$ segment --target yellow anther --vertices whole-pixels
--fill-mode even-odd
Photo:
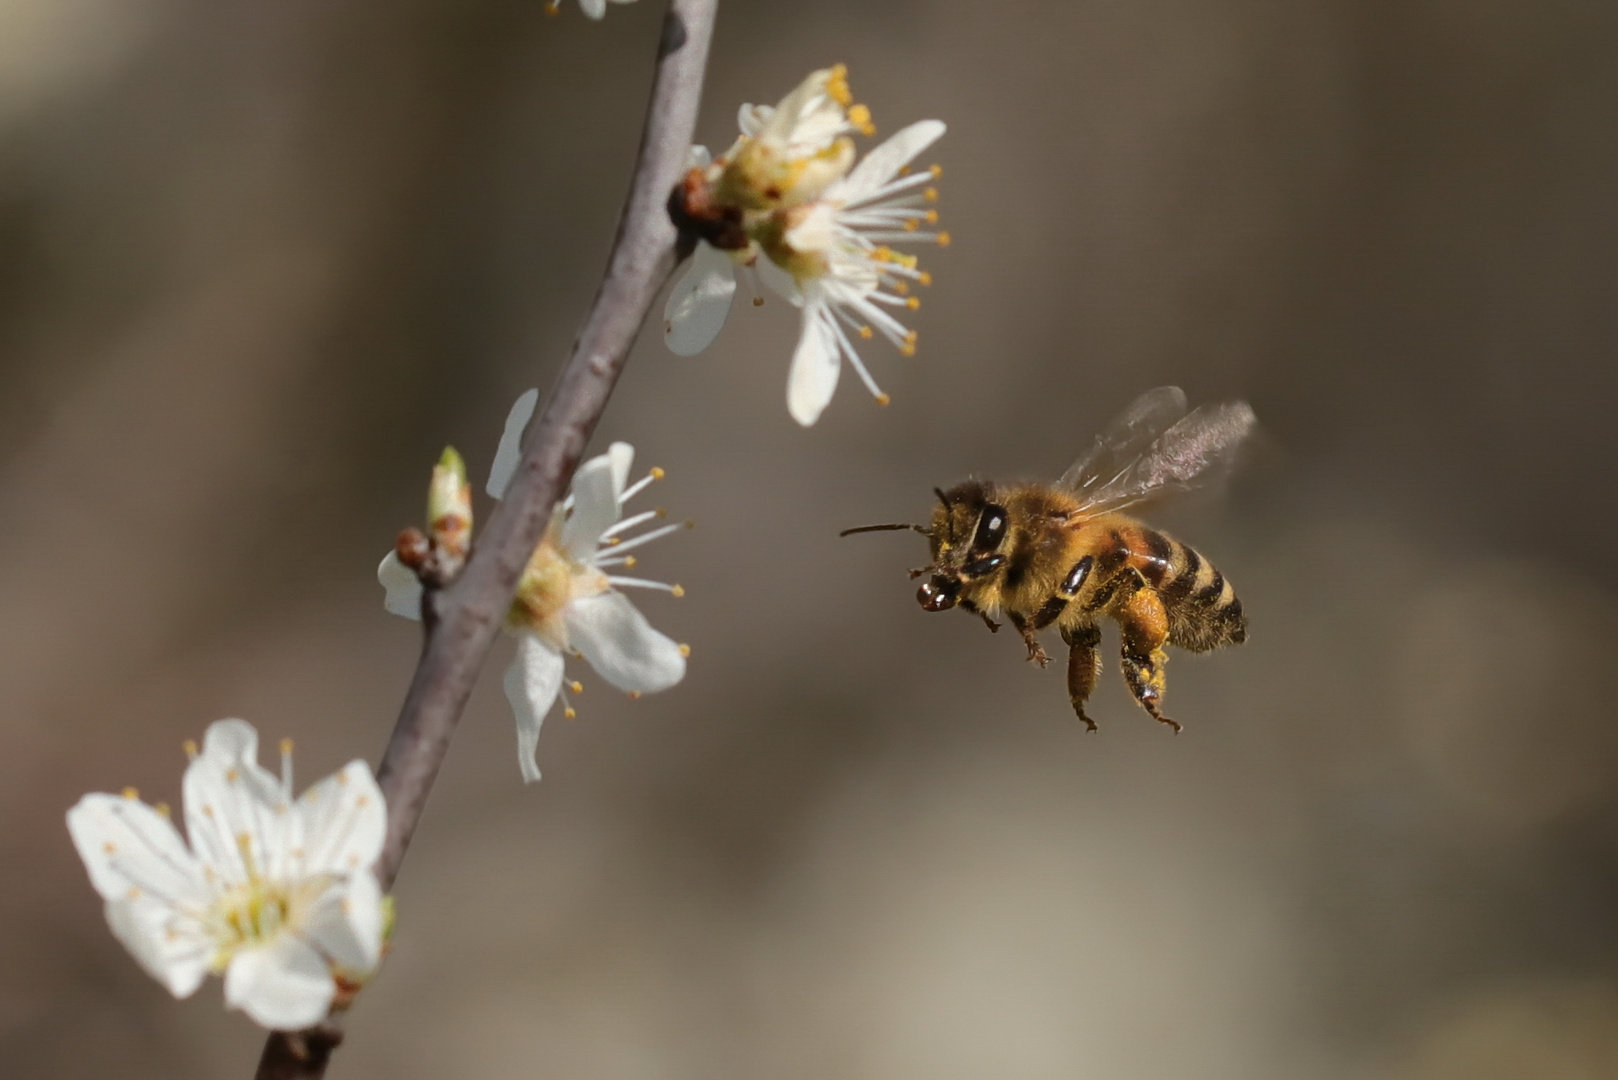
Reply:
[[[925,219],[929,224],[936,224],[939,219],[939,215],[937,211],[933,209],[930,209],[926,212]]]
[[[660,507],[655,509],[654,513],[657,518],[663,518],[667,516],[667,512],[665,508]]]
[[[934,164],[929,167],[929,171],[934,178],[940,178],[942,175],[942,169],[940,165]]]
[[[240,779],[239,770],[232,768],[226,771],[225,777],[228,782],[234,782]]]
[[[840,105],[847,107],[851,104],[852,98],[847,79],[847,66],[840,63],[831,68],[826,85],[826,92]]]
[[[654,466],[649,472],[653,480],[662,480],[666,475],[664,468]]]
[[[103,849],[106,854],[110,855],[116,853],[116,846],[112,841],[108,841],[103,844]]]
[[[685,591],[682,586],[678,584],[674,584],[671,589],[671,592],[674,597],[679,598],[685,596]]]
[[[912,296],[907,299],[906,304],[907,307],[913,310],[918,309],[921,305],[921,301],[919,297]]]
[[[140,796],[137,788],[130,786],[122,789],[122,797],[128,800],[137,800]]]
[[[875,335],[871,327],[867,325],[862,325],[858,330],[858,334],[862,339],[869,340]]]
[[[876,395],[876,403],[881,407],[886,407],[892,402],[890,397],[886,392]]]
[[[906,221],[903,227],[906,232],[915,232],[919,227],[919,221],[913,218]]]
[[[855,128],[868,136],[874,134],[875,130],[870,111],[864,104],[855,104],[848,109],[848,122]]]
[[[753,306],[758,307],[764,306],[765,302],[765,298],[762,296],[754,296],[752,299]]]
[[[638,691],[628,691],[627,694],[631,700],[637,700],[642,696],[642,692]]]
[[[576,719],[577,714],[575,709],[570,706],[564,706],[564,718],[568,720]]]
[[[910,356],[915,355],[918,335],[916,331],[910,331],[899,348],[902,355]]]
[[[895,292],[899,295],[903,296],[909,294],[909,288],[907,284],[901,281],[894,283],[893,287]]]
[[[909,165],[902,166],[897,174],[900,176],[908,176],[913,171]]]
[[[625,557],[625,564],[626,568],[634,568],[637,564],[637,560],[635,556],[631,555]]]
[[[932,277],[930,272],[920,272],[917,280],[924,286],[930,286],[932,283]]]
[[[182,744],[183,749],[188,758],[194,758],[198,755],[199,751],[198,745],[195,740],[186,739]]]
[[[681,643],[678,647],[682,657],[688,658],[691,654],[691,647],[689,644]]]
[[[280,742],[280,752],[284,755],[292,755],[294,748],[294,741],[290,738],[283,738]]]
[[[936,188],[928,187],[924,192],[924,198],[928,201],[937,201],[939,194]]]
[[[616,546],[622,543],[622,538],[618,537],[611,537],[606,540],[606,545],[610,547],[612,546]]]
[[[951,238],[949,232],[941,232],[936,236],[936,241],[939,246],[944,247],[950,246]]]
[[[584,687],[581,681],[574,680],[569,682],[568,687],[571,692],[575,694],[582,694]]]
[[[167,803],[159,802],[154,809],[162,818],[169,818],[171,815],[171,809]]]
[[[696,523],[694,519],[687,519],[683,524],[686,529],[694,529]]]

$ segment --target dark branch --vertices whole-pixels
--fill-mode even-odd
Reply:
[[[684,171],[695,123],[718,0],[671,0],[659,39],[656,74],[632,184],[602,284],[548,400],[528,432],[520,464],[504,496],[491,515],[462,574],[450,588],[426,597],[424,650],[377,774],[389,810],[385,847],[375,869],[385,890],[391,889],[463,709],[511,601],[519,577],[564,490],[601,415],[645,317],[675,262],[676,231],[667,212],[668,197]],[[272,1033],[260,1064],[256,1080],[316,1080],[341,1035],[322,1027],[306,1033]]]

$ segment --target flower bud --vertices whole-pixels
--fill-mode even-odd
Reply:
[[[464,462],[454,447],[446,447],[432,474],[429,488],[428,505],[429,534],[434,548],[457,559],[464,559],[470,547],[473,517],[470,486]]]

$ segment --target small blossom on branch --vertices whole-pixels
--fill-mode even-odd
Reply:
[[[688,356],[704,350],[722,329],[736,291],[738,267],[754,278],[754,303],[762,303],[757,280],[803,310],[802,330],[789,375],[789,413],[804,426],[814,424],[834,392],[843,359],[847,360],[879,403],[888,401],[863,363],[853,341],[880,335],[906,355],[914,353],[917,337],[893,312],[920,307],[911,286],[931,283],[915,256],[894,250],[893,244],[923,242],[948,245],[949,234],[935,230],[938,167],[912,175],[909,163],[944,134],[945,124],[932,119],[909,125],[874,149],[857,166],[849,132],[872,132],[869,110],[851,103],[842,66],[814,73],[776,107],[743,106],[739,116],[740,137],[724,157],[711,161],[703,147],[694,148],[687,176],[671,199],[671,215],[695,245],[688,270],[672,290],[665,311],[665,340],[673,352]]]
[[[618,573],[637,566],[636,548],[688,526],[668,524],[631,536],[629,531],[664,517],[662,510],[648,510],[624,518],[623,505],[664,474],[657,468],[635,483],[628,482],[635,452],[628,443],[616,442],[603,454],[583,462],[575,473],[570,494],[553,512],[548,529],[528,561],[506,620],[506,628],[517,637],[517,654],[503,682],[517,722],[519,764],[525,783],[541,778],[534,756],[543,719],[560,697],[566,717],[575,715],[567,691],[582,692],[582,684],[565,680],[565,655],[582,655],[609,684],[634,695],[668,689],[683,679],[688,649],[653,628],[619,589],[648,588],[683,595],[682,587]],[[538,391],[528,391],[513,406],[489,477],[488,494],[502,496],[518,461],[521,436],[535,408]],[[419,619],[423,591],[420,579],[391,552],[377,569],[386,593],[383,606],[394,614]]]
[[[209,972],[223,976],[226,1002],[268,1029],[295,1030],[313,1026],[347,1003],[379,965],[392,911],[371,869],[382,848],[386,816],[383,798],[366,763],[358,760],[293,798],[289,740],[282,743],[282,774],[278,779],[257,763],[257,733],[248,722],[231,719],[211,724],[183,777],[186,840],[170,821],[168,807],[143,804],[136,793],[85,795],[68,813],[66,822],[114,933],[146,971],[180,999],[193,993]]]

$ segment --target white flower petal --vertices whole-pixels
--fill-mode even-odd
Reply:
[[[574,600],[563,610],[570,643],[580,651],[599,674],[615,687],[627,691],[652,692],[665,689],[679,682],[685,673],[685,658],[676,642],[654,629],[628,599],[616,591],[609,591],[598,595]]]
[[[374,875],[367,869],[351,875],[342,885],[327,890],[309,913],[302,929],[303,936],[331,963],[354,981],[363,981],[375,971],[381,956],[385,918],[382,891]]]
[[[316,1024],[326,1017],[337,988],[325,961],[311,945],[290,933],[282,933],[265,945],[241,950],[233,957],[225,974],[224,987],[227,1004],[242,1011],[262,1026],[276,1030],[299,1030]]]
[[[835,190],[836,197],[852,200],[875,191],[893,179],[903,167],[945,133],[946,125],[939,120],[923,120],[912,124],[895,133],[868,153]]]
[[[614,488],[614,498],[621,502],[623,491],[627,486],[634,459],[635,453],[633,445],[623,441],[616,441],[609,446],[607,453],[612,469]]]
[[[517,731],[519,763],[524,781],[530,783],[540,779],[540,772],[535,761],[537,743],[543,720],[558,696],[563,679],[564,659],[560,652],[533,634],[518,634],[516,657],[504,675],[503,686],[515,716]]]
[[[519,463],[522,436],[536,409],[539,393],[537,389],[530,389],[517,398],[508,414],[502,436],[494,457],[486,489],[488,494],[497,499],[502,498]]]
[[[623,453],[610,451],[583,462],[575,473],[571,488],[574,502],[571,513],[562,525],[561,547],[573,559],[584,563],[594,555],[602,533],[620,519],[621,511],[618,495],[623,486],[618,478],[620,465],[627,476],[628,464]],[[632,449],[628,458],[632,462]]]
[[[401,562],[395,551],[390,551],[381,561],[377,569],[377,579],[385,590],[384,607],[389,613],[415,620],[421,619],[420,609],[424,590],[416,573]]]
[[[201,903],[206,892],[201,865],[189,851],[171,821],[137,799],[98,793],[85,795],[67,814],[67,826],[96,891],[107,901],[124,901],[133,889],[176,905]]]
[[[833,396],[840,371],[840,355],[835,330],[829,323],[833,316],[819,303],[812,303],[804,308],[802,332],[789,369],[788,394],[789,413],[803,426],[813,425]]]
[[[287,869],[298,875],[366,873],[381,855],[386,829],[386,809],[384,799],[366,762],[355,759],[337,773],[308,788],[293,806],[291,825],[296,831],[287,844],[288,852],[301,852]]]
[[[280,782],[257,762],[257,733],[251,725],[239,719],[226,719],[210,724],[200,753],[188,766],[182,784],[188,837],[195,856],[227,880],[240,883],[248,878],[248,859],[260,860],[259,870],[266,855],[283,849],[288,816],[280,810],[286,803]]]
[[[774,106],[762,104],[744,104],[739,107],[737,119],[738,128],[743,137],[752,137],[760,130],[773,114],[775,110]]]
[[[737,287],[734,260],[705,242],[698,242],[686,271],[671,291],[665,306],[665,340],[669,349],[677,355],[688,356],[702,352],[714,340],[726,321]]]
[[[142,896],[135,899],[110,900],[104,907],[109,928],[146,972],[162,984],[177,998],[185,998],[194,992],[207,975],[216,949],[198,919],[178,913],[155,899]]]
[[[605,0],[579,0],[581,9],[587,17],[598,20],[604,17],[606,9]]]

